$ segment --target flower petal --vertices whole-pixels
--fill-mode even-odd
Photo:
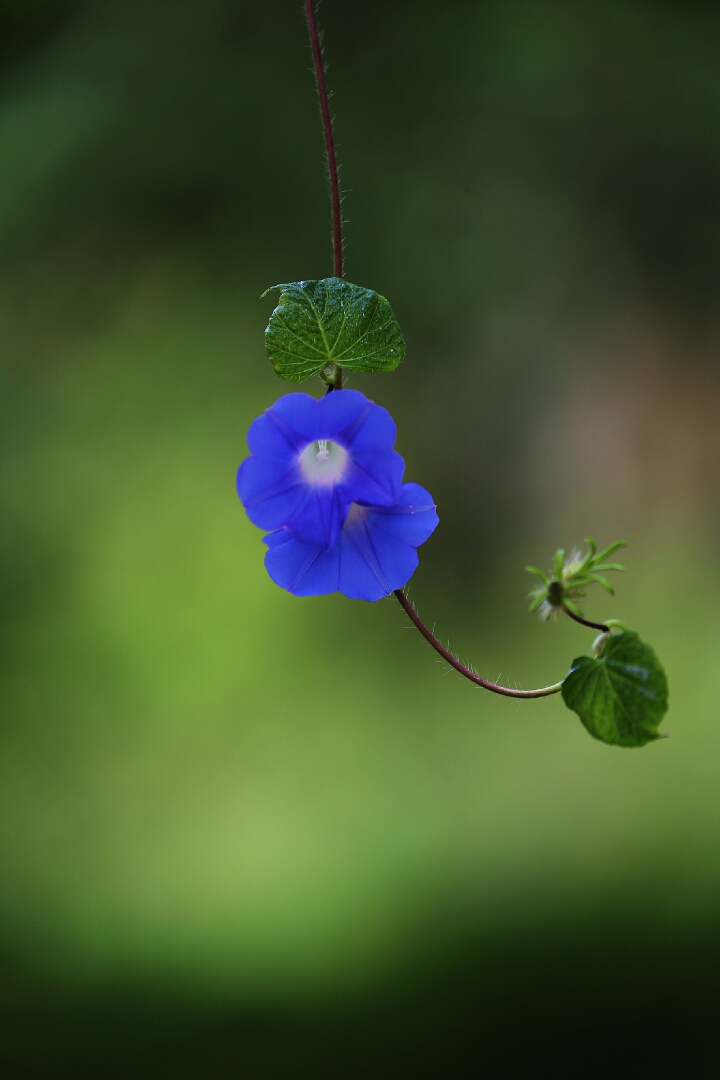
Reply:
[[[310,442],[323,437],[321,423],[319,406],[321,402],[307,394],[298,392],[285,395],[279,399],[264,414],[274,423],[285,437],[297,450],[301,450]]]
[[[366,520],[371,523],[374,530],[381,530],[397,540],[416,547],[425,542],[435,529],[439,521],[431,495],[423,488],[416,484],[404,484],[398,504],[391,507],[369,507]]]
[[[237,475],[237,490],[249,519],[260,528],[275,529],[287,524],[292,520],[300,509],[307,496],[306,488],[300,483],[299,470],[295,467],[287,468],[286,463],[268,461],[252,456],[242,462]]]
[[[392,588],[377,557],[374,548],[363,523],[353,528],[351,535],[344,533],[340,543],[341,552],[339,586],[339,591],[350,598],[371,601],[375,601],[392,593]]]
[[[264,539],[270,549],[264,563],[274,581],[297,596],[319,595],[338,590],[349,598],[375,601],[404,586],[418,566],[417,546],[429,537],[439,521],[431,497],[426,490],[414,483],[402,486],[401,502],[392,507],[382,507],[351,505],[339,541],[331,550],[322,550],[319,546],[303,543],[288,529],[280,529]]]
[[[337,591],[340,553],[338,545],[333,551],[325,552],[314,546],[304,544],[293,538],[286,541],[273,543],[265,557],[265,565],[271,579],[281,587],[298,596],[323,595]]]
[[[347,505],[338,495],[337,490],[332,487],[303,487],[304,497],[292,515],[283,522],[300,542],[328,550],[335,546],[347,513]]]
[[[296,463],[266,459],[254,456],[249,457],[240,465],[237,475],[237,492],[244,506],[250,506],[261,501],[265,498],[280,494],[302,483],[302,477]]]
[[[249,518],[256,525],[265,529],[275,529],[285,526],[290,528],[300,541],[326,549],[333,547],[337,542],[347,511],[348,501],[336,485],[307,485],[297,464],[297,454],[289,467],[287,461],[269,460],[252,455],[242,463],[237,473],[237,491]]]
[[[250,521],[261,529],[274,530],[282,527],[287,524],[288,519],[293,520],[307,498],[307,491],[299,485],[289,490],[251,506],[245,505],[245,511]]]
[[[355,502],[371,505],[388,506],[395,504],[401,493],[403,475],[405,466],[402,458],[395,450],[381,450],[376,452],[350,453],[347,470],[340,486],[343,499],[348,503]]]
[[[340,437],[344,431],[363,425],[364,419],[374,406],[364,394],[356,390],[344,390],[340,392],[328,393],[318,401],[321,428],[322,432],[318,437],[340,441],[343,445],[347,445],[346,441]]]
[[[417,567],[419,560],[416,548],[395,538],[375,527],[372,508],[352,507],[341,540],[341,564],[339,586],[341,592],[351,598],[372,601],[380,599],[406,584]]]
[[[270,548],[274,548],[284,543],[294,540],[293,535],[288,528],[283,527],[267,535],[263,538],[263,542]]]
[[[253,455],[275,461],[291,461],[297,457],[297,451],[294,444],[280,429],[266,413],[252,422],[247,434],[247,441],[248,447]]]
[[[391,449],[394,445],[396,437],[396,425],[389,413],[386,409],[373,403],[368,403],[369,407],[364,413],[360,413],[353,422],[338,435],[344,444],[354,455],[366,451],[373,451]]]

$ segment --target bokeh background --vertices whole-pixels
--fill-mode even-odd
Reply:
[[[286,390],[263,354],[270,284],[332,272],[321,135],[300,0],[2,0],[0,4],[1,635],[0,674],[0,1058],[9,1077],[589,1077],[716,1077],[720,1066],[720,566],[720,10],[698,0],[444,0],[326,0],[321,8],[346,196],[348,278],[389,296],[409,344],[398,372],[350,381],[393,411],[409,478],[431,489],[442,517],[410,588],[423,616],[484,674],[529,687],[558,679],[592,638],[572,623],[542,625],[526,613],[527,562],[539,564],[588,535],[631,542],[616,598],[592,596],[588,616],[624,618],[655,646],[670,675],[669,739],[635,752],[596,744],[558,698],[520,704],[480,692],[440,667],[395,603],[290,598],[265,577],[259,532],[246,521],[233,487],[249,421]]]

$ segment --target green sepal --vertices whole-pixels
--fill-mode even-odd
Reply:
[[[606,638],[602,654],[595,656],[585,655],[574,660],[562,688],[562,695],[566,705],[577,714],[591,735],[607,744],[625,747],[640,747],[661,737],[656,731],[668,707],[668,687],[666,675],[653,649],[642,641],[636,632],[627,630]]]
[[[278,375],[287,380],[299,383],[319,373],[327,366],[334,363],[347,370],[361,373],[393,370],[402,360],[406,351],[403,336],[387,300],[376,292],[350,283],[336,276],[327,279],[303,281],[273,286],[281,290],[279,302],[272,314],[265,335],[266,347],[271,361]]]
[[[550,580],[546,574],[540,569],[536,567],[532,566],[525,566],[525,570],[539,577],[544,585],[547,586]]]
[[[608,580],[600,574],[596,573],[589,573],[587,576],[589,582],[597,582],[610,593],[613,597],[615,594],[614,588]]]

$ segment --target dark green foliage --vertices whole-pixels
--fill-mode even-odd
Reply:
[[[281,289],[280,301],[270,318],[265,337],[267,351],[278,375],[292,382],[302,382],[334,363],[347,370],[361,373],[393,370],[403,360],[405,349],[404,339],[387,300],[372,290],[360,287],[335,277],[325,279],[284,284],[276,287]]]
[[[656,730],[668,708],[668,689],[666,675],[652,648],[643,642],[635,631],[624,631],[608,638],[600,656],[585,655],[575,659],[563,684],[562,695],[567,706],[576,712],[591,735],[608,744],[626,747],[639,747],[660,737]]]

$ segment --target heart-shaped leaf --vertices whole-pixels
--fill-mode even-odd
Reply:
[[[387,300],[372,290],[360,287],[335,277],[325,279],[304,281],[275,286],[281,290],[279,303],[271,315],[265,336],[267,351],[278,375],[292,382],[302,382],[334,363],[345,369],[355,372],[391,371],[403,360],[405,349],[404,338]]]
[[[562,688],[562,696],[567,706],[577,714],[591,735],[608,744],[626,747],[639,747],[660,737],[656,730],[668,708],[668,687],[665,673],[652,648],[643,642],[635,631],[624,631],[608,638],[600,656],[582,656],[574,660]]]

